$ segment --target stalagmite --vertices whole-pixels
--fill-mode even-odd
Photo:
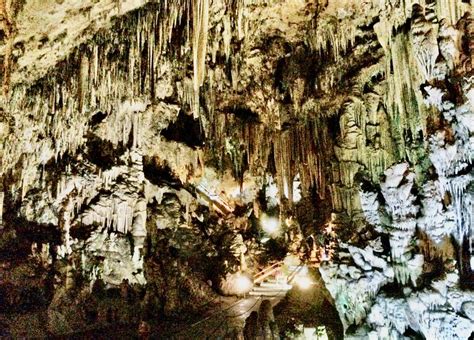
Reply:
[[[0,191],[0,228],[3,228],[3,215],[4,199],[4,192],[2,191]]]

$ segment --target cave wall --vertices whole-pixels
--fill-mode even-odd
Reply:
[[[31,245],[41,248],[46,262],[63,261],[58,279],[66,288],[75,269],[92,282],[99,278],[116,287],[125,279],[138,285],[157,282],[159,257],[151,262],[163,231],[186,225],[198,226],[198,206],[206,205],[190,193],[203,184],[226,199],[233,206],[251,206],[258,216],[258,192],[267,185],[269,173],[275,179],[281,216],[298,214],[307,235],[317,233],[332,217],[344,242],[373,225],[387,235],[399,235],[400,263],[421,259],[411,251],[404,257],[406,244],[420,228],[433,243],[452,235],[460,245],[471,235],[472,211],[473,32],[472,1],[335,1],[201,0],[143,1],[18,1],[4,0],[0,2],[0,53],[3,63],[0,132],[2,223],[7,246],[14,241],[25,257],[32,255]],[[388,169],[403,162],[410,171],[408,190],[419,190],[411,201],[399,202],[398,190],[392,200],[384,191]],[[166,209],[165,191],[180,191],[178,217],[167,216],[165,226],[156,221],[157,210]],[[163,291],[156,287],[154,296],[168,312],[177,308],[179,298],[163,301]],[[397,214],[400,205],[420,206],[406,216]],[[379,197],[361,194],[361,183],[366,183]],[[201,289],[184,288],[199,298]],[[209,231],[202,231],[193,238],[208,237]],[[217,236],[208,246],[214,253]],[[439,212],[428,209],[429,199]],[[165,259],[181,256],[165,253]],[[176,259],[177,266],[189,266]]]

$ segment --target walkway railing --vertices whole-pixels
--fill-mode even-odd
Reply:
[[[204,185],[200,184],[196,187],[196,191],[203,196],[205,200],[212,204],[213,207],[218,211],[224,215],[226,215],[232,212],[233,212],[233,208],[218,195],[208,190]]]
[[[281,265],[285,262],[283,261],[279,261],[261,271],[255,275],[254,276],[254,281],[253,279],[254,284],[257,284],[262,282],[268,277],[272,275],[281,268]]]

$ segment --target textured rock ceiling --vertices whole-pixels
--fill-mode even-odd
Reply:
[[[68,56],[75,47],[85,42],[99,30],[109,27],[113,18],[123,15],[144,5],[148,1],[93,1],[52,1],[13,1],[10,5],[10,12],[18,11],[18,15],[12,19],[15,33],[13,54],[17,59],[17,64],[11,78],[12,83],[32,82],[46,74],[49,69]]]

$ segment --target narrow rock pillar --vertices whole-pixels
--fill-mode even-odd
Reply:
[[[3,208],[4,196],[4,192],[2,191],[0,191],[0,229],[4,228],[3,227]]]

